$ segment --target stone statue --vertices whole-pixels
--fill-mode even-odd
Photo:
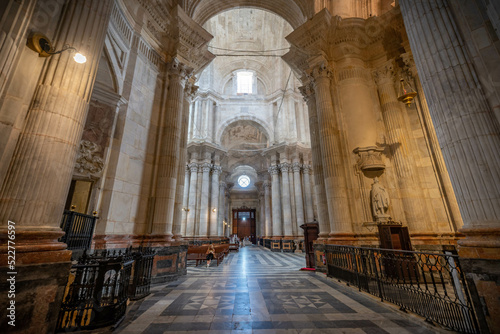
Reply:
[[[381,221],[382,222],[388,221],[389,217],[387,212],[390,202],[388,194],[384,187],[381,185],[379,183],[378,177],[375,177],[374,182],[372,185],[371,194],[371,198],[373,214],[377,222]]]

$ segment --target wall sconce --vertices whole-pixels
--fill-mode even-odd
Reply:
[[[181,210],[188,212],[191,210],[188,208],[184,208]]]
[[[94,210],[92,213],[94,217],[96,217],[98,213],[98,212]]]
[[[405,103],[408,108],[411,104],[414,98],[417,94],[416,92],[411,86],[408,81],[407,81],[402,78],[400,79],[401,85],[398,100],[399,101]]]
[[[218,210],[215,208],[213,208],[212,211],[215,212]]]
[[[28,38],[27,45],[29,48],[38,53],[39,53],[39,57],[49,57],[55,54],[59,54],[65,51],[76,52],[73,58],[77,63],[86,63],[86,57],[80,53],[75,48],[68,45],[64,45],[62,49],[58,51],[55,51],[50,41],[47,37],[42,34],[38,33],[34,33]]]

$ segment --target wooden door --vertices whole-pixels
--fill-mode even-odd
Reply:
[[[256,241],[255,232],[256,234],[255,214],[256,210],[247,208],[242,208],[238,209],[233,209],[233,234],[237,234],[237,235],[240,240],[243,238],[248,237],[254,245]]]

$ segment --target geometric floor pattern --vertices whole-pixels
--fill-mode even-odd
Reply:
[[[248,246],[232,253],[218,267],[214,261],[209,269],[202,265],[195,268],[194,263],[188,262],[188,274],[179,280],[171,283],[153,287],[151,295],[142,300],[131,303],[125,319],[115,331],[121,334],[144,333],[150,334],[165,333],[240,333],[270,334],[275,333],[390,333],[394,334],[423,333],[453,333],[431,327],[421,319],[407,315],[385,304],[325,277],[322,273],[299,271],[305,264],[304,254],[275,253],[258,246]]]

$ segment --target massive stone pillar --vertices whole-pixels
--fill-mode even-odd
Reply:
[[[330,231],[329,218],[323,170],[322,157],[322,149],[320,143],[320,138],[315,92],[312,83],[307,84],[307,85],[300,87],[300,89],[308,106],[309,116],[309,122],[311,142],[312,159],[314,172],[314,187],[318,203],[319,235],[319,239],[327,239]]]
[[[214,165],[212,172],[212,181],[210,203],[211,201],[210,208],[210,237],[218,237],[218,215],[222,213],[219,210],[219,176],[222,172],[222,168],[218,165]],[[216,156],[216,163],[218,159]]]
[[[190,109],[191,99],[198,87],[189,82],[185,85],[183,109],[181,125],[179,156],[177,176],[177,185],[176,190],[172,232],[176,240],[181,239],[183,235],[182,232],[182,221],[184,211],[182,210],[185,192],[185,188],[187,188],[185,181],[187,179],[186,174],[187,144],[189,111]]]
[[[500,293],[497,283],[500,279],[500,186],[500,156],[498,152],[500,145],[500,126],[486,99],[472,62],[466,50],[456,21],[447,0],[437,0],[419,1],[401,0],[400,5],[414,58],[428,103],[431,116],[460,209],[464,224],[462,231],[467,237],[459,242],[459,254],[468,278],[474,282],[483,302],[477,309],[485,308],[489,310],[488,322],[492,331],[500,332],[500,317],[496,316],[500,307]]]
[[[205,162],[202,166],[203,173],[202,178],[201,193],[200,208],[199,231],[197,236],[204,238],[208,236],[209,214],[209,198],[210,176],[210,172],[213,166],[209,162]]]
[[[283,236],[282,218],[281,211],[280,185],[279,178],[279,167],[276,165],[272,165],[269,169],[269,173],[271,174],[272,182],[272,232],[271,236],[274,238],[278,238]]]
[[[282,180],[282,191],[281,193],[282,201],[281,201],[283,209],[283,225],[284,229],[283,231],[285,237],[293,237],[292,222],[292,214],[290,194],[289,175],[290,163],[282,163],[280,165]],[[274,187],[274,181],[273,184]]]
[[[189,190],[188,205],[186,209],[187,215],[186,236],[193,237],[195,236],[195,225],[197,197],[198,172],[198,165],[196,161],[196,157],[195,153],[192,153],[192,157],[191,162],[188,166],[190,173]]]
[[[406,136],[405,126],[401,109],[402,103],[398,101],[395,86],[393,65],[392,61],[390,61],[373,73],[377,84],[384,123],[386,128],[388,144],[391,148],[392,159],[396,173],[403,206],[410,234],[417,232],[430,232],[429,219],[426,208],[423,192],[419,183],[418,175],[415,168],[416,164],[411,151],[409,142],[411,139]]]
[[[311,171],[311,166],[307,165],[303,165],[303,176],[304,184],[305,192],[304,190],[305,196],[305,222],[309,223],[313,221],[314,217],[312,192],[311,185],[310,175]]]
[[[264,200],[265,218],[264,231],[263,229],[262,235],[265,237],[269,237],[272,235],[272,231],[271,210],[271,193],[270,195],[271,182],[267,180],[263,182],[264,190]]]
[[[184,99],[184,90],[187,78],[191,75],[192,69],[179,62],[177,59],[173,59],[168,65],[169,77],[168,94],[165,108],[162,112],[166,114],[163,119],[159,158],[157,173],[156,195],[152,227],[152,234],[169,241],[172,235],[172,225],[174,214],[174,209],[179,163],[180,152],[182,116]]]
[[[83,64],[74,63],[70,52],[54,55],[47,59],[22,130],[15,148],[5,180],[0,189],[0,234],[2,241],[0,262],[3,272],[16,271],[16,327],[9,328],[14,332],[28,333],[36,327],[38,332],[53,332],[70,265],[71,252],[66,250],[66,244],[57,241],[64,234],[59,227],[74,168],[75,159],[85,122],[89,103],[110,14],[111,1],[69,1],[64,9],[56,35],[60,37],[55,47],[60,50],[64,44],[68,43],[87,55],[87,62]],[[14,270],[7,270],[7,233],[9,221],[15,222],[15,242],[16,264]],[[8,305],[6,292],[1,298],[2,304]],[[0,289],[7,292],[5,282]]]
[[[310,73],[313,82],[315,93],[319,135],[322,157],[323,172],[330,224],[330,236],[333,238],[343,238],[352,234],[352,228],[347,197],[346,182],[344,173],[343,160],[340,147],[340,132],[338,128],[336,120],[337,116],[333,108],[330,84],[331,71],[325,63],[314,67]]]
[[[300,163],[297,161],[293,163],[294,180],[295,200],[295,205],[297,221],[297,230],[300,234],[301,230],[299,226],[305,223],[304,217],[303,194],[301,183],[301,178],[300,174],[302,167]]]

